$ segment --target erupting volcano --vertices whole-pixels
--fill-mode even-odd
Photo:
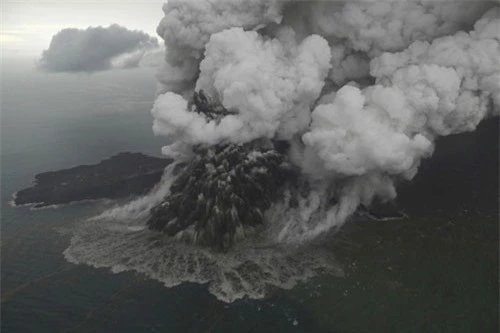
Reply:
[[[500,9],[497,1],[403,1],[170,0],[163,6],[164,16],[157,29],[166,46],[165,62],[158,75],[157,96],[152,110],[154,134],[166,137],[163,154],[174,160],[151,193],[124,206],[114,208],[78,227],[65,254],[68,261],[112,268],[114,272],[135,269],[171,287],[186,281],[210,284],[208,289],[220,299],[230,301],[243,297],[259,298],[265,295],[268,285],[288,288],[315,275],[320,270],[342,274],[331,255],[318,245],[340,229],[350,217],[383,217],[389,204],[397,198],[397,186],[402,184],[403,201],[418,212],[418,198],[411,197],[411,184],[423,161],[432,156],[440,137],[474,131],[482,120],[499,115],[500,109]],[[498,126],[488,126],[490,132],[480,140],[497,140]],[[418,194],[429,187],[417,176]],[[474,137],[461,134],[458,145]],[[443,147],[454,147],[452,136]],[[468,156],[465,146],[459,156]]]
[[[187,240],[225,250],[246,234],[243,226],[280,224],[276,239],[281,242],[303,242],[341,226],[360,205],[369,206],[375,199],[381,203],[396,198],[395,183],[414,178],[422,159],[432,156],[436,137],[474,130],[482,119],[499,113],[500,107],[500,48],[499,44],[500,10],[494,2],[428,1],[365,2],[337,1],[223,1],[170,1],[163,7],[165,16],[156,30],[166,43],[166,63],[159,76],[158,96],[152,112],[155,118],[153,129],[156,134],[167,136],[171,143],[163,149],[164,154],[185,163],[167,197],[151,211],[150,227]],[[279,206],[286,221],[265,221],[265,211],[273,206]]]

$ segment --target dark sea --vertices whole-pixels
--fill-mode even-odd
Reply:
[[[134,272],[112,273],[109,269],[73,264],[66,261],[62,253],[70,244],[71,230],[77,224],[109,207],[109,203],[89,202],[35,210],[28,207],[11,207],[12,193],[30,185],[37,173],[85,164],[92,164],[121,151],[141,152],[159,157],[163,139],[153,137],[150,111],[155,95],[155,69],[135,69],[89,74],[52,74],[35,71],[33,60],[15,59],[3,59],[1,101],[1,331],[6,333],[47,332],[318,332],[326,331],[317,327],[296,301],[292,301],[279,292],[264,300],[241,300],[231,303],[222,302],[209,293],[205,285],[186,283],[168,289],[161,283]]]
[[[403,200],[412,210],[409,217],[400,221],[360,221],[349,223],[322,248],[322,255],[338,263],[336,274],[328,271],[301,282],[292,280],[301,274],[307,276],[307,263],[312,263],[311,256],[282,259],[275,253],[258,259],[285,266],[281,276],[266,276],[279,281],[265,292],[254,288],[258,299],[237,296],[233,302],[223,302],[220,291],[227,287],[222,282],[217,289],[202,278],[192,278],[190,260],[200,267],[201,263],[192,251],[183,256],[181,248],[171,245],[158,247],[156,241],[149,242],[149,230],[141,230],[142,220],[116,227],[89,220],[117,205],[122,206],[127,202],[93,201],[42,209],[11,206],[12,194],[30,185],[37,173],[97,162],[123,151],[140,152],[159,157],[164,139],[154,137],[150,112],[155,94],[155,70],[148,68],[111,71],[91,74],[50,74],[35,71],[33,60],[3,59],[1,84],[1,333],[107,332],[112,333],[165,332],[169,333],[238,332],[370,333],[445,332],[455,333],[498,332],[498,119],[486,125],[485,137],[473,134],[462,141],[447,140],[448,154],[437,155],[441,170],[431,163],[424,165],[414,187],[403,189]],[[231,268],[231,260],[252,263],[254,251],[226,258],[225,266]],[[168,282],[173,275],[191,283]],[[463,164],[464,151],[471,157]],[[244,289],[248,281],[240,280],[240,287]],[[175,258],[168,251],[177,251]]]

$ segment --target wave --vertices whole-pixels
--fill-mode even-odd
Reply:
[[[322,272],[342,277],[343,272],[331,254],[318,247],[300,247],[282,246],[274,242],[268,237],[253,237],[235,246],[227,253],[217,253],[210,250],[181,242],[144,227],[151,207],[159,202],[168,192],[173,179],[172,173],[176,165],[170,165],[166,170],[161,182],[151,193],[124,206],[111,209],[74,227],[70,244],[64,252],[65,259],[76,264],[85,264],[100,268],[105,267],[116,273],[127,271],[136,271],[161,282],[169,288],[185,282],[207,284],[209,292],[222,301],[229,302],[246,297],[253,299],[263,298],[273,288],[289,289]]]

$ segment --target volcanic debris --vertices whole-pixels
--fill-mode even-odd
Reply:
[[[163,231],[169,235],[184,238],[195,243],[211,247],[218,251],[226,251],[237,239],[242,239],[249,230],[263,224],[264,214],[293,172],[293,168],[289,164],[280,144],[269,140],[256,140],[245,144],[222,143],[211,146],[197,145],[193,147],[194,158],[184,166],[171,187],[169,195],[158,205],[151,209],[151,216],[147,223],[151,229]],[[233,113],[214,103],[201,91],[194,95],[195,112],[205,115],[209,119],[216,120]]]

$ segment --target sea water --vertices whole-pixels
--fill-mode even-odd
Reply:
[[[65,205],[59,207],[34,210],[29,207],[12,207],[10,203],[14,192],[30,185],[36,173],[84,164],[92,164],[121,151],[141,152],[159,156],[162,140],[154,137],[151,130],[152,120],[150,113],[155,89],[155,69],[133,69],[90,74],[49,74],[35,70],[33,59],[4,59],[2,64],[1,127],[1,290],[2,332],[201,332],[217,327],[216,331],[303,332],[320,331],[302,311],[300,305],[287,299],[286,294],[274,292],[272,287],[289,288],[313,275],[313,268],[325,265],[324,258],[303,253],[299,256],[269,249],[242,248],[228,256],[214,254],[164,239],[144,228],[144,220],[104,217],[111,212],[123,212],[130,208],[131,203],[102,201]]]

